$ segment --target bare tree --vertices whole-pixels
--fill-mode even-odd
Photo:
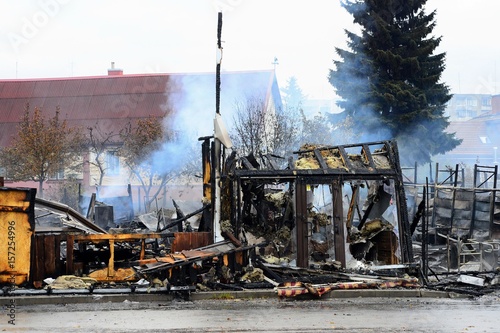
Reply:
[[[91,157],[88,162],[99,170],[99,175],[98,186],[102,185],[103,180],[109,166],[107,165],[105,160],[106,152],[111,148],[116,148],[121,140],[120,139],[120,134],[112,131],[108,132],[102,129],[98,122],[93,126],[88,128],[88,146]]]
[[[155,163],[156,153],[161,151],[163,144],[167,141],[171,140],[173,135],[170,135],[163,129],[162,118],[150,116],[150,117],[138,120],[134,127],[132,123],[125,129],[120,134],[124,144],[120,150],[120,154],[129,168],[132,175],[139,181],[144,192],[146,210],[150,209],[152,203],[165,185],[173,176],[167,169],[163,168],[160,163]],[[154,187],[156,187],[155,192],[151,192]]]
[[[60,110],[57,106],[55,114],[52,118],[46,119],[43,114],[41,109],[36,107],[31,113],[30,105],[26,104],[25,110],[18,127],[17,135],[13,140],[12,145],[1,150],[0,155],[1,162],[9,178],[16,181],[27,180],[38,182],[38,195],[43,198],[43,183],[52,175],[76,168],[81,168],[81,163],[77,163],[81,152],[83,137],[79,128],[69,126],[65,120],[60,121]]]
[[[269,110],[264,101],[256,98],[248,98],[247,100],[236,104],[236,112],[233,118],[233,130],[230,135],[234,146],[238,148],[242,154],[273,154],[281,156],[285,156],[292,151],[295,144],[298,133],[298,123],[296,117],[291,113],[281,109],[277,110]]]

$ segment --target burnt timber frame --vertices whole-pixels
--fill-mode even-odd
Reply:
[[[264,170],[253,170],[238,169],[234,171],[234,179],[237,192],[236,203],[231,203],[233,219],[237,226],[241,226],[241,183],[268,184],[288,183],[295,188],[295,215],[297,242],[297,267],[308,267],[309,252],[307,238],[307,214],[306,185],[313,185],[328,184],[332,186],[335,251],[336,258],[345,267],[345,221],[343,221],[342,192],[342,187],[345,182],[357,180],[393,180],[398,216],[401,250],[401,260],[405,263],[413,263],[413,256],[410,227],[403,184],[403,177],[399,160],[397,145],[395,141],[382,141],[367,143],[324,147],[308,151],[300,151],[295,153],[313,152],[321,168],[314,169]],[[330,168],[320,154],[322,149],[337,150],[343,162],[342,166],[338,168]],[[361,167],[355,165],[349,156],[348,151],[358,150],[363,162]],[[386,157],[389,164],[384,167],[378,166],[373,157],[377,154],[382,154]]]
[[[104,234],[82,235],[78,235],[68,234],[66,238],[67,245],[66,266],[66,274],[70,275],[74,274],[74,255],[73,253],[75,241],[83,243],[107,243],[109,250],[110,256],[107,267],[108,272],[107,275],[111,280],[115,275],[115,261],[114,257],[115,250],[114,245],[118,242],[134,242],[141,241],[141,247],[139,260],[143,260],[145,256],[146,239],[158,239],[168,237],[173,237],[173,234],[147,233],[145,234]]]

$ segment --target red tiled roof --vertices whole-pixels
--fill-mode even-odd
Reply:
[[[198,94],[203,93],[206,97],[183,102],[202,104],[195,107],[202,110],[215,110],[215,73],[201,73],[199,74],[150,74],[37,79],[0,80],[0,147],[8,145],[17,131],[17,125],[28,102],[31,108],[40,107],[47,118],[53,116],[57,107],[60,107],[61,117],[73,126],[80,126],[84,128],[95,125],[97,121],[108,124],[108,130],[117,132],[127,124],[131,119],[144,118],[148,116],[162,116],[171,112],[177,112],[176,108],[177,102],[182,101],[187,89]],[[231,108],[234,103],[234,92],[238,91],[242,96],[258,95],[267,100],[272,93],[276,104],[282,104],[273,71],[250,71],[248,72],[224,72],[221,76],[221,108]]]
[[[498,130],[499,119],[483,118],[479,117],[467,121],[459,122],[451,122],[446,131],[449,133],[456,133],[456,137],[463,140],[461,144],[453,150],[447,153],[447,155],[470,155],[474,157],[484,155],[490,155],[493,150],[493,147],[500,147],[500,134]]]

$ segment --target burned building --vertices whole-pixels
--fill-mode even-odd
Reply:
[[[394,141],[336,146],[303,145],[297,153],[297,158],[280,170],[270,156],[248,156],[237,158],[233,154],[224,161],[220,178],[220,217],[222,234],[236,236],[244,244],[266,243],[265,247],[258,249],[261,255],[271,257],[277,262],[304,268],[329,266],[339,268],[346,268],[358,262],[385,265],[411,263],[413,259],[412,246],[401,171],[399,163],[397,146]],[[217,201],[212,197],[212,205]]]

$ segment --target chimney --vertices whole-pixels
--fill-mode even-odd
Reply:
[[[108,76],[114,76],[123,75],[123,70],[121,69],[115,69],[115,62],[111,62],[111,67],[112,68],[108,69]]]

